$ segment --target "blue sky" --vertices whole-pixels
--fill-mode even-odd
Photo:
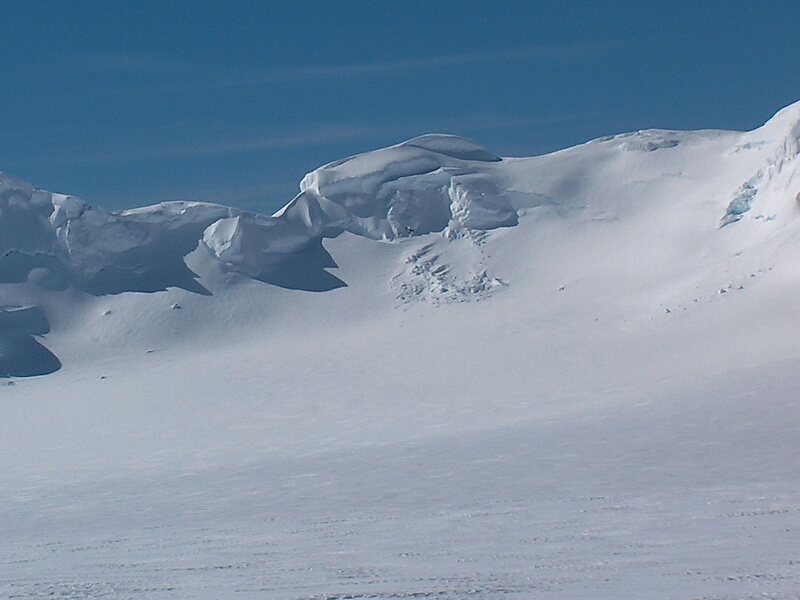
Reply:
[[[78,195],[111,209],[170,199],[199,199],[270,212],[293,197],[302,174],[325,162],[429,132],[450,132],[473,138],[501,155],[532,155],[555,150],[606,134],[652,127],[748,129],[760,124],[779,108],[800,98],[797,33],[800,22],[800,2],[486,2],[355,2],[166,2],[27,2],[0,0],[2,27],[0,38],[0,169],[47,189]]]

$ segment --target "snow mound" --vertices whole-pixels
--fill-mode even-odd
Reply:
[[[390,240],[444,230],[452,220],[464,219],[463,225],[476,229],[489,229],[516,224],[517,211],[523,206],[541,203],[539,198],[507,193],[501,169],[502,160],[473,142],[453,136],[436,134],[419,137],[391,147],[358,155],[326,165],[306,175],[300,183],[301,193],[275,216],[291,223],[304,226],[316,235],[335,235],[339,232],[346,231],[373,239]]]
[[[346,285],[325,269],[338,267],[323,247],[319,236],[312,236],[302,227],[277,218],[245,213],[234,217],[219,220],[207,228],[203,234],[202,243],[221,264],[225,270],[280,287],[308,291],[328,291]]]
[[[94,295],[114,294],[128,291],[151,292],[178,286],[199,293],[207,293],[183,261],[184,256],[196,248],[203,231],[212,223],[236,213],[236,209],[210,204],[183,202],[170,202],[135,210],[110,212],[95,208],[78,198],[37,190],[4,174],[0,174],[0,283],[21,283],[28,281],[50,289],[62,289],[70,285]]]
[[[520,210],[551,202],[540,195],[510,191],[501,168],[503,161],[474,142],[450,135],[435,134],[418,137],[391,147],[357,155],[325,165],[307,174],[300,183],[301,193],[271,218],[244,213],[213,223],[204,233],[202,243],[226,269],[263,281],[295,289],[320,291],[341,287],[345,283],[325,270],[337,265],[320,244],[322,238],[332,238],[347,232],[370,239],[389,241],[437,232],[460,230],[481,231],[517,225]],[[493,279],[475,272],[467,280],[433,283],[436,277],[418,281],[425,268],[420,268],[398,278],[401,298],[428,296],[438,298],[462,290],[457,297],[465,297],[489,288]],[[296,274],[301,268],[306,276]]]

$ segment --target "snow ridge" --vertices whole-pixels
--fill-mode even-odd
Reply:
[[[0,173],[0,282],[19,283],[32,279],[55,290],[71,285],[95,295],[116,294],[129,291],[152,292],[176,286],[199,293],[208,293],[184,263],[184,257],[201,246],[228,271],[267,281],[272,274],[318,247],[321,239],[347,232],[377,240],[392,240],[444,230],[453,220],[468,228],[489,229],[516,224],[520,195],[505,194],[494,166],[503,161],[473,142],[449,135],[427,135],[387,148],[328,164],[306,175],[300,185],[301,193],[272,217],[207,203],[169,202],[140,209],[115,212],[94,208],[80,199],[41,191]]]
[[[724,227],[740,221],[758,205],[760,213],[752,218],[768,222],[797,196],[796,165],[800,147],[800,103],[782,110],[762,127],[751,132],[683,132],[653,129],[608,137],[542,157],[503,159],[470,140],[447,134],[428,134],[393,146],[341,159],[313,170],[300,181],[300,193],[271,217],[209,203],[171,202],[130,210],[108,212],[73,196],[49,193],[0,172],[0,284],[16,284],[40,294],[70,290],[97,297],[137,292],[150,293],[176,288],[207,297],[232,282],[253,280],[290,290],[326,292],[348,285],[330,270],[339,267],[322,242],[346,233],[378,242],[405,243],[392,271],[383,281],[400,307],[416,301],[435,305],[483,300],[506,288],[514,278],[499,272],[486,240],[503,237],[490,231],[516,228],[524,216],[552,216],[588,232],[580,223],[610,224],[651,215],[642,227],[653,227],[695,210],[692,180],[707,182],[702,197],[724,198],[725,190],[737,188],[707,219],[710,227]],[[24,345],[19,339],[43,335],[41,326],[27,333],[14,328],[15,343],[6,342],[0,361],[9,364]],[[18,301],[12,292],[6,311],[39,301]],[[665,198],[661,208],[637,200],[650,197]],[[752,174],[736,186],[741,173]]]
[[[757,138],[754,142],[748,142],[747,146],[757,146],[765,144],[762,139],[775,136],[779,139],[776,149],[759,170],[740,186],[733,196],[720,222],[720,228],[739,221],[753,208],[761,191],[771,187],[785,193],[794,173],[789,173],[788,181],[781,181],[781,176],[800,154],[800,106],[794,104],[780,111],[761,128],[747,135]]]

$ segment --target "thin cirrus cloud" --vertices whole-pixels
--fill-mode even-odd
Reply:
[[[189,66],[146,55],[117,55],[86,57],[79,62],[83,69],[98,73],[113,71],[142,71],[162,73],[177,81],[163,85],[148,86],[144,89],[117,90],[110,93],[164,93],[187,92],[203,90],[248,88],[271,85],[369,77],[383,77],[442,68],[452,68],[482,64],[487,65],[511,61],[568,62],[597,60],[604,52],[635,44],[630,39],[604,42],[590,42],[556,45],[545,45],[506,51],[489,51],[446,54],[371,62],[324,65],[301,65],[289,67],[277,67],[261,71],[240,73],[232,75],[216,73],[208,66]]]
[[[326,146],[344,142],[392,137],[397,141],[432,131],[444,132],[461,131],[485,131],[553,124],[595,118],[596,114],[571,114],[518,118],[494,115],[469,115],[450,122],[441,122],[425,125],[402,123],[375,125],[324,125],[302,131],[271,135],[253,136],[204,142],[195,142],[165,146],[161,143],[137,148],[123,147],[83,153],[74,151],[64,154],[52,153],[49,158],[34,161],[16,162],[16,166],[78,166],[133,163],[160,160],[186,160],[213,157],[242,155]]]
[[[29,162],[38,166],[71,166],[144,162],[156,160],[177,160],[284,150],[324,145],[381,133],[379,129],[355,126],[328,126],[306,131],[286,134],[241,138],[166,146],[161,143],[135,148],[110,148],[105,151],[81,152],[74,151],[64,155],[52,154],[48,158]],[[17,161],[16,166],[29,166],[28,161],[22,162]]]
[[[625,42],[604,42],[546,46],[541,46],[518,50],[491,52],[477,52],[450,54],[375,62],[345,64],[322,66],[304,66],[289,68],[273,69],[265,72],[239,76],[208,82],[206,85],[230,88],[255,86],[274,83],[381,75],[388,76],[405,71],[415,71],[480,64],[488,64],[508,61],[541,60],[554,61],[592,59],[598,51],[606,50],[623,45]]]

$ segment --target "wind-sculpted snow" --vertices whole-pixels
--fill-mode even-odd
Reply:
[[[185,202],[169,202],[145,208],[115,212],[95,208],[77,198],[37,190],[6,175],[0,176],[0,283],[32,282],[51,289],[63,289],[70,285],[94,295],[115,294],[132,291],[151,292],[176,287],[203,294],[209,294],[183,260],[201,244],[228,271],[288,288],[325,291],[345,284],[325,269],[337,266],[321,245],[321,239],[349,232],[375,240],[389,240],[440,231],[451,225],[483,230],[517,224],[517,209],[542,202],[538,196],[506,192],[496,167],[502,161],[475,143],[454,136],[428,135],[392,147],[334,162],[309,173],[300,183],[301,193],[272,218],[212,204]]]
[[[346,232],[371,239],[388,241],[452,229],[489,230],[518,224],[518,210],[550,203],[549,199],[537,194],[509,190],[504,181],[500,159],[473,142],[449,135],[427,135],[394,146],[330,163],[306,175],[300,183],[301,193],[271,218],[243,214],[215,223],[204,232],[203,243],[226,268],[266,282],[291,288],[323,291],[345,284],[324,269],[337,266],[320,245],[321,238],[331,238]],[[306,270],[306,277],[295,274],[298,269]]]
[[[184,263],[184,256],[196,248],[201,234],[210,224],[237,212],[227,207],[198,203],[170,202],[144,208],[112,213],[91,206],[78,198],[35,190],[28,185],[0,173],[0,283],[19,283],[28,281],[50,289],[63,289],[70,285],[94,295],[114,294],[131,291],[152,292],[176,286],[199,293],[208,293]]]
[[[475,230],[486,230],[518,224],[518,209],[548,203],[540,195],[508,191],[497,167],[502,161],[473,142],[448,135],[428,135],[384,149],[355,156],[326,165],[306,175],[300,185],[301,193],[272,218],[243,214],[216,222],[205,231],[202,242],[226,268],[259,280],[289,288],[322,291],[346,284],[324,269],[337,266],[320,244],[322,238],[331,238],[346,232],[376,240],[393,240],[463,227]],[[401,289],[419,289],[418,284],[404,283]],[[467,280],[455,286],[472,289]],[[467,279],[476,279],[480,274],[474,272]]]
[[[319,238],[309,236],[307,231],[284,220],[265,216],[244,213],[237,216],[219,220],[205,230],[202,240],[206,248],[230,271],[239,273],[248,277],[285,288],[309,291],[326,291],[344,286],[344,282],[324,269],[338,267],[323,247]]]
[[[294,289],[322,291],[346,285],[325,269],[337,266],[320,244],[321,238],[331,238],[346,232],[376,240],[392,240],[441,231],[450,226],[484,230],[517,225],[517,209],[542,203],[542,197],[506,191],[496,166],[502,161],[473,142],[453,136],[428,135],[384,149],[355,156],[326,165],[306,175],[300,185],[301,193],[271,218],[244,213],[214,223],[204,233],[203,244],[228,269],[262,281]]]
[[[517,224],[517,209],[538,205],[541,201],[539,196],[508,192],[504,182],[501,160],[473,142],[453,136],[441,135],[427,135],[384,149],[355,156],[326,165],[306,175],[300,185],[301,193],[276,215],[292,223],[302,224],[319,235],[329,235],[341,230],[374,239],[390,240],[444,230],[452,221],[476,229],[489,229]]]

